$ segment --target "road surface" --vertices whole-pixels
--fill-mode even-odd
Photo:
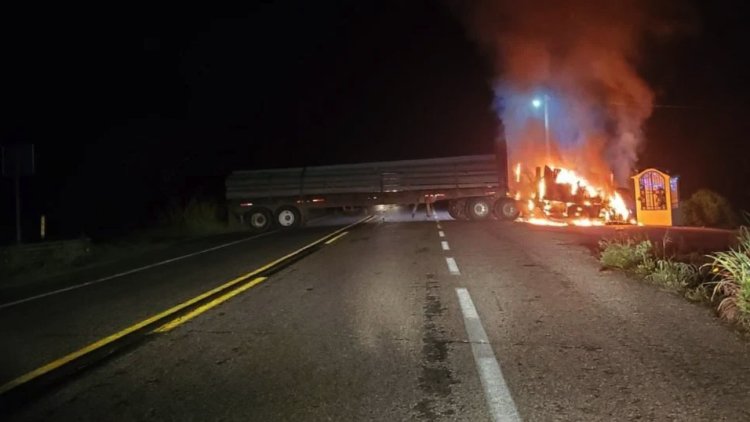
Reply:
[[[591,238],[584,229],[556,230],[502,222],[460,222],[441,214],[438,221],[393,208],[358,226],[220,304],[163,332],[148,332],[138,341],[26,398],[3,420],[347,420],[481,421],[486,420],[750,420],[750,342],[717,319],[711,310],[615,272],[603,271],[585,245]],[[31,370],[261,266],[357,220],[339,217],[294,233],[274,233],[100,283],[48,296],[0,309],[2,382],[7,382]]]

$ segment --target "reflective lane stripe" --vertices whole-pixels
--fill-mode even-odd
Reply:
[[[47,297],[66,292],[89,286],[149,269],[185,259],[227,247],[261,237],[276,233],[276,231],[269,232],[230,242],[196,252],[169,259],[133,269],[108,276],[44,293],[2,304],[0,304],[0,309],[6,308]]]
[[[188,313],[173,320],[153,331],[159,333],[169,331],[182,324],[211,309],[218,305],[266,280],[268,277],[259,277],[254,279],[250,282],[223,295],[203,305]]]
[[[348,231],[346,231],[332,238],[325,242],[326,245],[328,245],[334,242],[344,236],[348,234]]]
[[[449,270],[452,275],[460,275],[460,272],[456,262],[454,258],[450,257],[447,257],[446,260]]]
[[[441,241],[441,245],[443,250],[450,250],[450,249],[449,245],[447,241]]]
[[[333,237],[373,218],[369,216],[347,226],[334,231],[309,244],[248,273],[227,282],[221,285],[126,328],[114,334],[110,335],[69,354],[31,371],[0,386],[0,396],[17,387],[49,373],[76,360],[150,326],[164,321],[182,311],[216,294],[221,294],[231,288],[237,289],[229,293],[224,294],[225,300],[264,281],[267,278],[256,276],[320,244]],[[252,281],[239,288],[234,286],[252,278]]]
[[[445,237],[445,233],[441,230],[438,232],[439,236],[440,237]]]
[[[466,330],[485,395],[491,417],[495,421],[521,421],[516,406],[505,381],[500,367],[495,356],[490,343],[468,290],[464,288],[455,288],[463,315]]]

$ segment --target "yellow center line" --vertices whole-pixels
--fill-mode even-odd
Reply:
[[[173,320],[152,331],[156,333],[161,333],[169,331],[218,305],[266,280],[268,277],[259,277],[254,279],[250,282],[235,289],[197,308],[192,311]]]
[[[340,238],[348,234],[348,231],[346,231],[326,241],[325,244],[328,245],[334,242]]]
[[[337,230],[299,249],[219,286],[184,302],[157,314],[86,346],[78,350],[48,363],[0,386],[0,395],[61,367],[77,359],[113,343],[122,338],[169,317],[207,298],[230,288],[267,270],[290,258],[322,243],[357,225],[370,220],[374,216],[370,216]],[[234,295],[248,289],[265,280],[265,277],[258,277],[248,284],[241,287]],[[158,330],[175,322],[176,320],[156,329]],[[162,331],[168,331],[172,327]],[[197,316],[200,312],[191,317]]]

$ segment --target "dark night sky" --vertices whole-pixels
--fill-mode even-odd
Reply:
[[[137,7],[130,4],[107,9],[61,7],[57,9],[2,10],[3,69],[0,143],[31,142],[37,145],[39,174],[24,185],[29,218],[44,212],[51,216],[53,234],[104,233],[149,222],[156,210],[170,200],[193,196],[220,197],[224,174],[232,169],[428,157],[491,152],[496,123],[491,109],[491,66],[468,38],[459,22],[440,1],[252,2],[242,10]],[[706,185],[727,195],[738,206],[750,208],[750,148],[744,134],[748,133],[748,85],[744,64],[748,38],[739,1],[696,2],[701,29],[676,41],[647,44],[642,65],[643,75],[656,90],[658,103],[686,107],[658,108],[646,128],[648,140],[640,162],[682,173],[684,194]],[[6,238],[12,223],[10,182],[1,182],[0,237]]]

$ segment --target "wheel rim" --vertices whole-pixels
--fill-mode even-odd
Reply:
[[[260,228],[264,227],[267,223],[267,219],[265,215],[263,213],[259,212],[251,215],[251,225],[256,228]]]
[[[480,217],[483,217],[489,214],[489,206],[483,202],[479,202],[474,204],[473,208],[474,214]]]
[[[282,210],[278,215],[278,222],[281,226],[285,227],[289,227],[293,225],[296,221],[296,217],[292,211],[288,210]]]

